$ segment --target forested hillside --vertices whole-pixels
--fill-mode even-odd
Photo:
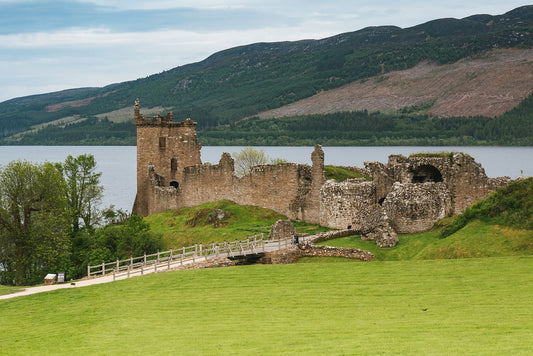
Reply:
[[[135,99],[140,97],[143,108],[162,107],[173,111],[175,119],[190,117],[198,123],[198,130],[206,140],[203,144],[230,144],[238,142],[245,144],[282,144],[282,136],[291,137],[310,130],[297,131],[296,127],[310,128],[309,120],[319,122],[324,119],[297,118],[287,119],[294,126],[286,128],[292,135],[286,135],[279,131],[269,131],[273,141],[262,135],[260,140],[253,140],[246,132],[255,120],[242,121],[264,111],[278,108],[323,91],[330,90],[356,81],[377,80],[385,73],[411,68],[424,61],[443,65],[499,48],[533,48],[533,6],[525,6],[498,16],[478,15],[460,19],[440,19],[406,29],[395,27],[373,27],[320,40],[308,40],[295,42],[261,43],[238,47],[215,53],[204,61],[175,68],[149,77],[99,88],[85,88],[15,99],[0,103],[0,144],[134,144],[134,128],[132,124],[107,121],[106,114],[119,109],[132,107]],[[471,137],[477,143],[501,142],[509,137],[514,140],[506,144],[524,144],[528,138],[491,133],[480,135],[476,126],[484,126],[485,118],[479,118],[477,122],[461,124],[463,119],[455,119],[451,125],[468,126],[474,125],[474,134],[468,131],[463,135],[452,135],[453,129],[448,130],[449,134],[437,132],[444,123],[433,117],[396,115],[387,118],[381,114],[366,113],[378,128],[382,119],[393,123],[386,130],[403,129],[399,137],[389,137],[404,142],[419,142],[420,130],[432,131],[432,138]],[[350,133],[345,130],[364,121],[349,118],[354,114],[340,114],[344,119],[326,117],[332,137],[325,140],[334,144],[358,144],[354,132]],[[364,138],[380,144],[383,129],[376,130],[367,125]],[[226,128],[244,130],[239,142],[222,134]],[[43,128],[41,124],[70,117],[69,124],[51,125]],[[497,124],[497,118],[492,132],[509,125]],[[334,131],[348,134],[334,140]],[[336,127],[337,122],[355,121]],[[314,136],[300,138],[314,142]],[[409,106],[400,111],[412,111]],[[272,123],[260,123],[264,128]],[[522,106],[529,110],[530,105],[526,103]],[[31,134],[19,134],[32,130]],[[416,132],[411,133],[411,124]],[[518,127],[520,134],[525,131]]]

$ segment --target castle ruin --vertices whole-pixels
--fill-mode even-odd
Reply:
[[[473,203],[485,198],[489,192],[508,182],[508,178],[488,178],[480,164],[467,154],[431,155],[409,156],[391,155],[387,164],[376,162],[365,162],[371,181],[360,179],[347,180],[339,183],[325,178],[323,149],[317,145],[312,153],[312,165],[289,163],[256,166],[245,176],[239,177],[235,174],[233,157],[224,152],[218,164],[201,163],[201,145],[196,135],[196,123],[189,119],[182,122],[173,122],[172,114],[145,118],[140,112],[138,99],[134,109],[134,117],[137,130],[137,193],[132,213],[144,216],[171,209],[196,206],[204,203],[229,200],[242,205],[253,205],[271,209],[285,215],[290,219],[303,221],[341,229],[353,229],[361,233],[363,238],[373,240],[382,247],[394,246],[397,241],[397,233],[409,233],[429,230],[441,218],[461,212]]]

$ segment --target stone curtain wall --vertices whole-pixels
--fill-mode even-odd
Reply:
[[[442,181],[450,192],[454,214],[459,214],[475,202],[484,199],[488,193],[498,187],[498,183],[507,184],[509,179],[502,179],[494,180],[487,177],[483,168],[469,155],[462,153],[455,153],[448,157],[416,156],[405,157],[401,155],[391,155],[386,165],[379,162],[364,162],[372,173],[373,181],[376,186],[376,192],[378,199],[384,199],[393,189],[394,183],[414,183],[415,173],[422,167],[434,167],[440,174]]]
[[[313,193],[318,194],[320,190],[313,190],[312,166],[290,163],[271,165],[265,165],[254,167],[250,173],[242,177],[237,177],[234,172],[234,161],[226,152],[217,165],[205,164],[185,168],[183,182],[176,196],[179,206],[192,207],[203,203],[224,200],[230,200],[242,205],[255,205],[271,209],[287,216],[292,219],[298,219],[313,222],[314,216],[318,216],[318,205],[307,204],[311,201],[319,201],[312,197]]]

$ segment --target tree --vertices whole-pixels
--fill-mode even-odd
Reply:
[[[101,201],[103,194],[103,188],[100,184],[100,178],[102,173],[95,173],[96,163],[93,155],[85,154],[75,158],[69,154],[62,166],[63,173],[65,177],[67,186],[67,198],[71,216],[72,235],[75,235],[80,228],[80,220],[83,221],[84,226],[91,230],[98,215],[97,208]]]
[[[52,163],[34,164],[24,161],[13,161],[0,171],[0,266],[3,270],[1,277],[2,283],[19,285],[35,283],[42,280],[45,274],[57,268],[63,263],[68,263],[69,245],[68,230],[68,211],[65,198],[65,182],[60,171]]]
[[[257,150],[252,147],[247,147],[240,150],[242,151],[231,153],[235,161],[235,173],[239,176],[243,176],[249,173],[254,166],[267,164],[268,158],[262,150]]]
[[[161,246],[162,235],[150,232],[150,227],[139,215],[133,215],[119,224],[112,224],[99,228],[95,232],[95,238],[93,247],[89,257],[91,263],[99,263],[103,260],[118,259],[124,259],[133,256],[138,256],[144,253],[155,253]]]

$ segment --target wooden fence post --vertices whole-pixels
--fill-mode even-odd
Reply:
[[[183,267],[183,259],[185,252],[185,246],[183,245],[182,253],[181,256],[180,261],[181,259],[181,264]]]
[[[91,273],[90,271],[91,267],[88,263],[87,270],[87,276],[90,277]]]
[[[117,259],[116,263],[116,267],[117,273],[120,269],[120,262],[118,258]]]
[[[170,253],[167,262],[168,260],[167,269],[170,269],[170,265],[173,257],[173,249],[170,249]]]
[[[105,263],[106,262],[102,261],[102,276],[106,275],[105,274]]]
[[[116,279],[116,275],[115,268],[113,268],[113,281],[117,280]]]

